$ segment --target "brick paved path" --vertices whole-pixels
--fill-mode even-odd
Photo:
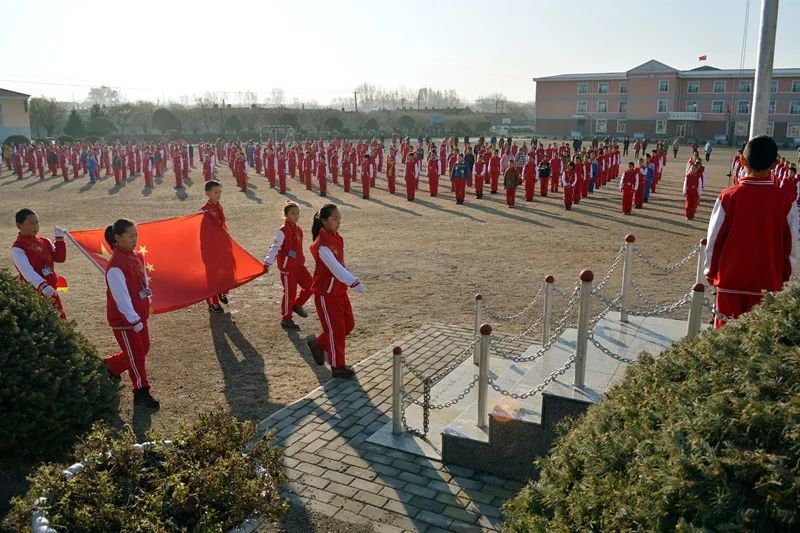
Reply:
[[[284,447],[283,464],[289,481],[283,489],[292,505],[348,523],[370,525],[377,531],[393,532],[406,531],[491,531],[501,529],[500,507],[522,487],[521,483],[475,472],[467,468],[444,465],[438,461],[369,443],[364,441],[391,419],[391,347],[400,345],[409,363],[427,373],[442,367],[469,344],[472,334],[468,329],[435,324],[423,327],[357,365],[357,380],[332,379],[305,397],[277,412],[259,424],[260,431],[275,431],[276,444]]]

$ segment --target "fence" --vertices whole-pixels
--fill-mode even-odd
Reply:
[[[462,400],[477,386],[478,390],[477,427],[486,428],[488,387],[503,395],[515,399],[525,399],[540,393],[551,383],[574,366],[574,387],[584,387],[587,350],[590,343],[607,356],[626,364],[634,362],[603,345],[594,335],[594,326],[612,311],[618,313],[620,322],[628,322],[630,316],[651,317],[670,315],[688,307],[686,336],[693,337],[700,331],[704,311],[710,311],[712,317],[725,321],[727,317],[716,311],[711,299],[705,296],[704,266],[706,243],[705,238],[687,256],[667,266],[657,263],[638,246],[634,235],[627,235],[604,276],[595,284],[595,274],[589,270],[582,271],[571,292],[567,293],[556,286],[554,276],[548,275],[532,299],[514,314],[503,315],[489,307],[483,295],[476,294],[474,304],[474,330],[470,344],[456,354],[450,362],[434,373],[427,374],[412,366],[405,358],[400,347],[395,347],[393,354],[393,430],[396,435],[407,432],[424,438],[429,430],[430,411],[451,407]],[[505,390],[489,376],[490,355],[517,362],[531,362],[543,357],[569,328],[577,328],[577,344],[565,363],[535,387],[522,393]],[[694,283],[690,290],[675,301],[665,305],[659,305],[646,296],[634,277],[634,267],[637,262],[660,273],[673,273],[687,267],[697,257]],[[478,369],[463,390],[448,400],[435,404],[431,403],[431,388],[471,357]],[[526,317],[526,327],[522,333],[511,336],[492,338],[493,327],[484,320],[490,319],[500,322],[508,322]],[[504,351],[501,345],[514,341],[532,341],[541,334],[541,348],[529,354]],[[406,408],[413,404],[422,408],[422,428],[409,427],[406,418]],[[621,266],[621,290],[613,297],[607,296],[604,291]],[[404,385],[404,371],[420,383],[411,392]],[[559,314],[555,313],[557,297],[565,302]],[[592,303],[601,305],[601,312],[591,316]],[[538,303],[542,312],[537,318],[532,317]],[[634,299],[641,301],[645,307],[633,306]]]

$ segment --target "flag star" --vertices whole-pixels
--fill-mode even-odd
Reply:
[[[146,246],[143,245],[139,247],[139,253],[143,255],[146,255],[148,252],[148,250]]]
[[[146,266],[147,271],[149,272],[153,272],[155,269],[154,265],[147,263]]]

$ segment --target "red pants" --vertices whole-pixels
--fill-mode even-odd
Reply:
[[[117,168],[114,168],[114,173],[115,181],[118,185],[122,181],[121,174],[121,169]],[[65,180],[67,179],[65,176]]]
[[[151,171],[145,168],[144,172],[144,176],[145,186],[151,187],[151,189],[154,185],[153,176]]]
[[[306,190],[312,190],[312,177],[311,172],[309,169],[308,171],[304,171],[304,173],[303,178],[306,186]]]
[[[535,180],[526,180],[524,185],[525,197],[525,201],[532,201],[535,195]]]
[[[322,176],[320,176],[319,178],[318,176],[319,186],[319,191],[321,194],[327,192],[327,181],[326,177]],[[274,182],[274,177],[273,180]]]
[[[576,180],[576,184],[573,188],[573,193],[572,195],[574,204],[579,204],[580,202],[581,196],[581,192],[583,187],[582,182],[582,180]]]
[[[547,197],[548,191],[548,178],[540,178],[540,195],[543,197]]]
[[[550,192],[558,192],[559,188],[560,179],[560,175],[556,176],[555,175],[551,175],[550,180]]]
[[[430,196],[436,197],[438,193],[439,177],[438,175],[430,175],[428,176]]]
[[[175,169],[175,186],[178,187],[182,187],[183,185],[183,179],[182,174],[180,170],[180,166]]]
[[[736,318],[740,315],[749,311],[755,306],[760,303],[762,299],[762,295],[747,295],[724,293],[718,292],[716,298],[716,307],[719,312],[732,319]],[[719,318],[715,318],[715,328],[720,329],[725,323]]]
[[[490,173],[489,179],[490,185],[490,189],[491,193],[496,193],[498,188],[499,174],[497,173]]]
[[[292,271],[280,271],[281,282],[283,287],[283,297],[281,303],[281,311],[283,319],[291,319],[294,307],[300,307],[304,305],[312,295],[311,289],[312,281],[311,275],[306,267],[302,266]],[[296,294],[298,284],[302,290],[299,295]]]
[[[634,193],[633,189],[626,188],[622,190],[622,213],[628,214],[631,212],[632,208]]]
[[[64,181],[69,181],[68,170],[66,166],[62,166],[61,168],[62,174]]]
[[[237,184],[242,191],[247,191],[247,178],[246,174],[242,171],[243,172],[235,172],[235,176]]]
[[[262,159],[258,156],[255,160],[256,173],[260,175],[262,172]]]
[[[506,197],[506,201],[507,205],[512,206],[515,204],[516,188],[517,187],[512,187],[514,188],[506,188],[505,191]]]
[[[362,190],[362,195],[364,199],[369,199],[371,181],[369,177],[367,176],[362,176],[361,180]]]
[[[348,295],[346,293],[340,296],[326,295],[314,295],[316,309],[321,321],[323,332],[317,337],[316,344],[326,352],[331,368],[338,368],[346,365],[345,354],[345,338],[354,328],[354,319],[350,302]]]
[[[563,197],[565,209],[570,210],[573,202],[573,197],[574,187],[570,186],[564,188],[563,193]]]
[[[351,179],[350,175],[344,175],[343,173],[343,186],[344,192],[349,192],[350,190],[351,183]]]
[[[641,186],[636,190],[635,195],[635,206],[640,208],[643,206],[644,198],[644,189],[646,186],[646,184],[641,184]]]
[[[484,177],[475,175],[474,180],[474,185],[476,197],[482,197],[484,190]]]
[[[406,177],[405,179],[406,187],[407,199],[414,201],[415,197],[416,186],[414,177]]]
[[[279,191],[282,195],[286,193],[286,174],[284,173],[279,173],[278,176]]]
[[[466,183],[465,179],[460,178],[452,180],[452,183],[455,195],[456,201],[463,202],[465,198]]]
[[[391,194],[395,194],[396,188],[396,177],[393,173],[392,175],[387,175],[387,182],[388,192]]]
[[[332,165],[331,169],[331,173],[332,181],[334,184],[338,184],[338,168]]]
[[[584,177],[582,181],[581,191],[581,195],[584,199],[588,196],[589,178],[585,177]]]
[[[688,188],[685,197],[685,208],[686,218],[690,219],[694,218],[697,207],[699,203],[699,197],[698,192],[696,188]]]
[[[268,180],[270,184],[270,187],[273,188],[275,187],[275,171],[273,170],[268,170],[267,168],[266,172]]]
[[[144,329],[136,334],[131,327],[121,329],[113,328],[114,335],[122,351],[105,359],[105,363],[113,374],[119,375],[127,370],[134,390],[138,390],[149,386],[145,364],[145,359],[149,351],[150,343],[147,323],[144,323]]]
[[[656,191],[656,184],[657,182],[655,178],[654,178],[651,183],[651,188],[650,192],[655,193]]]
[[[77,164],[73,164],[73,176],[74,178],[78,178],[79,176],[79,165]],[[20,173],[22,167],[20,165]]]

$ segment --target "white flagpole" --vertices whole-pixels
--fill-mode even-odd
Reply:
[[[105,269],[92,257],[90,253],[85,250],[72,236],[69,231],[65,230],[65,235],[70,242],[100,271],[105,276]]]

